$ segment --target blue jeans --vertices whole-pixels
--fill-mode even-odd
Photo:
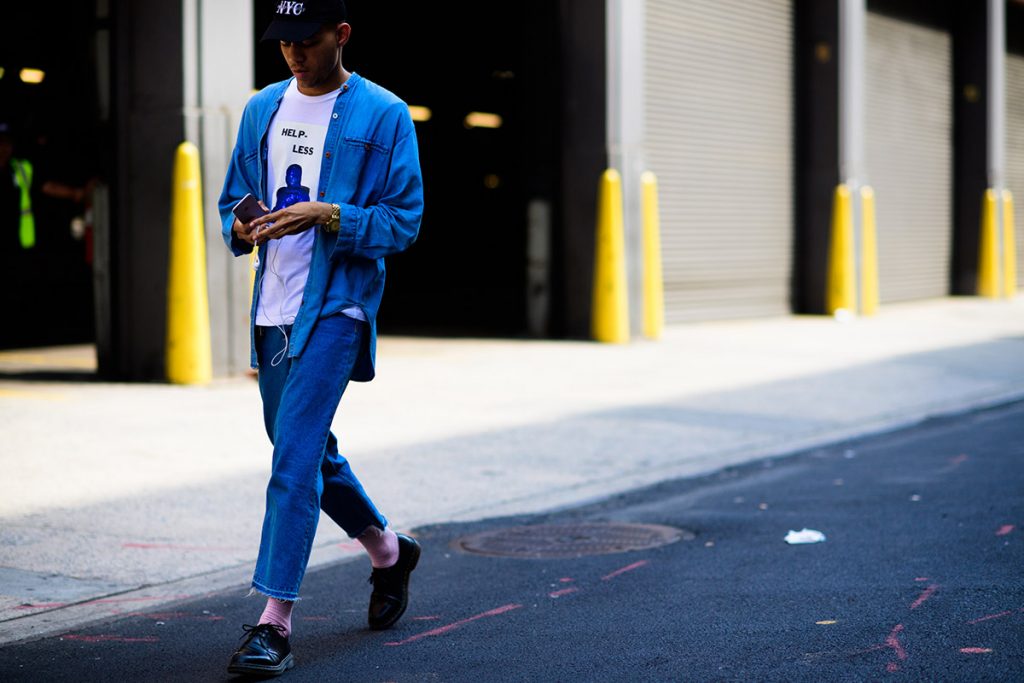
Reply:
[[[351,537],[356,537],[372,525],[382,529],[388,524],[369,499],[345,458],[338,453],[338,441],[329,428],[368,333],[367,323],[339,314],[317,321],[303,354],[294,359],[281,352],[291,328],[257,327],[255,342],[259,364],[258,376],[267,433],[274,448],[261,541],[252,587],[265,595],[284,600],[295,600],[307,565],[321,509]]]

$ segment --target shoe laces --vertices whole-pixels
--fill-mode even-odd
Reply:
[[[265,627],[277,630],[281,636],[285,636],[285,629],[280,625],[269,623],[257,624],[259,625],[243,624],[243,635],[239,638],[253,637],[255,631],[262,629]]]
[[[394,581],[395,573],[394,571],[398,565],[397,563],[391,567],[379,568],[373,568],[367,582],[376,587],[388,585]]]

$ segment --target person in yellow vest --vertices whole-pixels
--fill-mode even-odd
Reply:
[[[29,160],[16,158],[14,154],[14,143],[9,124],[0,121],[0,228],[5,233],[4,242],[10,245],[10,235],[16,235],[17,245],[24,250],[35,248],[37,235],[33,203],[33,193],[36,188],[46,196],[82,203],[89,192],[86,188],[75,187],[49,180],[39,184],[33,165]]]

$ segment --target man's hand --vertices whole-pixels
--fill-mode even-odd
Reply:
[[[287,235],[300,233],[318,224],[323,224],[330,219],[332,208],[330,204],[319,202],[300,202],[256,219],[250,224],[250,228],[256,228],[254,244],[258,244],[270,239],[279,239]]]
[[[255,245],[257,236],[256,224],[255,220],[249,223],[243,223],[236,217],[233,224],[233,231],[238,239],[251,245]],[[264,210],[270,211],[261,200],[259,203]]]

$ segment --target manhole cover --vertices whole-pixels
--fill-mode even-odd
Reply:
[[[681,540],[692,540],[695,536],[692,532],[678,528],[660,525],[617,523],[581,523],[583,524],[521,526],[489,531],[460,538],[454,543],[458,549],[471,553],[492,556],[533,559],[570,558],[592,555],[617,553],[651,548],[669,544]]]

